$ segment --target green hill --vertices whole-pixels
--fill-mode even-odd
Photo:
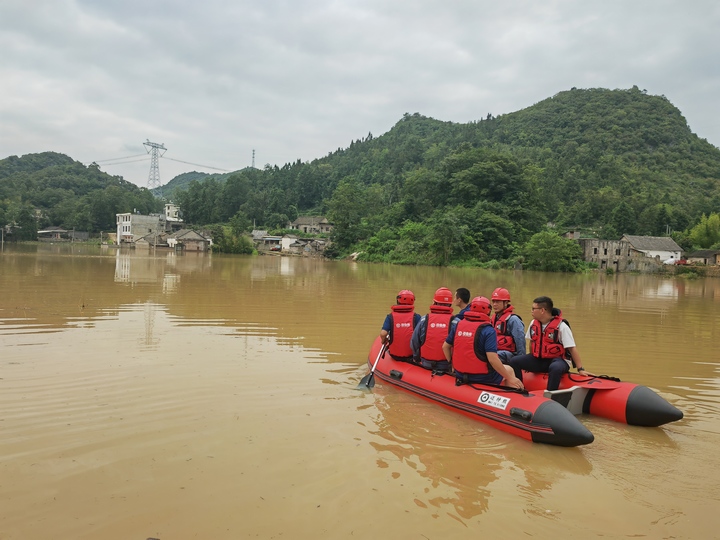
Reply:
[[[235,173],[215,173],[211,174],[193,171],[176,175],[173,179],[159,189],[150,190],[158,197],[161,190],[163,198],[170,200],[174,199],[178,193],[187,190],[193,181],[203,182],[207,180],[214,180],[221,183],[225,182],[230,175]],[[248,167],[235,172],[239,173],[246,172],[254,169]]]
[[[193,172],[177,176],[163,188],[163,194],[181,205],[186,220],[195,224],[230,223],[237,232],[250,225],[279,229],[297,214],[325,214],[335,223],[334,244],[339,254],[362,249],[370,259],[397,262],[478,262],[516,257],[529,237],[550,224],[559,230],[572,228],[607,238],[618,238],[622,233],[659,235],[686,229],[720,208],[720,150],[692,133],[680,111],[663,96],[653,96],[635,87],[625,90],[571,89],[516,112],[465,123],[446,122],[414,114],[405,114],[392,129],[377,138],[370,134],[315,160],[216,175]],[[19,200],[46,210],[63,208],[64,224],[82,222],[82,216],[93,215],[93,227],[100,227],[100,212],[119,205],[99,205],[88,199],[82,207],[69,210],[71,197],[87,197],[88,189],[131,189],[120,177],[109,177],[58,154],[48,153],[35,157],[9,158],[0,162],[0,200]],[[9,188],[6,178],[27,188]]]
[[[224,184],[211,179],[207,183],[191,182],[187,191],[176,193],[186,215],[199,224],[228,220],[235,215],[240,223],[251,222],[277,228],[294,213],[324,213],[335,222],[335,247],[342,253],[363,249],[371,259],[397,262],[480,261],[517,256],[520,246],[549,222],[561,229],[573,228],[608,238],[618,238],[622,233],[659,235],[684,230],[720,207],[720,150],[692,133],[680,111],[663,96],[651,96],[635,87],[629,90],[573,89],[556,95],[520,111],[467,123],[444,122],[416,114],[405,114],[391,130],[379,137],[369,135],[310,163],[295,162],[258,171],[233,173]],[[439,260],[437,245],[445,250]]]
[[[110,176],[93,165],[87,167],[65,155],[52,152],[29,154],[21,157],[11,156],[0,161],[0,225],[15,224],[14,236],[23,239],[35,239],[37,228],[52,225],[92,232],[115,229],[115,213],[129,212],[135,210],[145,213],[159,210],[162,205],[148,190],[140,188],[118,176]]]

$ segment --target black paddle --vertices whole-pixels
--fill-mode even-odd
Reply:
[[[370,373],[365,376],[360,382],[357,388],[358,389],[372,388],[375,384],[374,377],[374,372],[381,356],[384,356],[384,354],[387,349],[387,342],[382,345],[382,346],[372,367]]]

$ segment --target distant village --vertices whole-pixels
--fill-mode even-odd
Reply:
[[[101,243],[118,247],[129,247],[137,249],[166,248],[191,252],[209,252],[213,243],[210,233],[187,228],[180,215],[180,208],[175,204],[167,203],[162,214],[143,215],[138,213],[126,213],[116,214],[116,232],[101,236]],[[310,256],[323,254],[328,240],[314,237],[314,235],[332,232],[332,226],[324,216],[301,216],[286,225],[286,229],[297,230],[298,234],[286,234],[282,236],[270,236],[266,230],[253,230],[250,235],[257,251],[262,254],[278,255],[287,254]],[[61,242],[86,241],[90,238],[87,232],[68,230],[58,227],[49,227],[38,232],[38,240],[42,242]]]
[[[607,271],[653,273],[668,265],[700,265],[720,267],[720,250],[702,250],[684,255],[681,247],[671,237],[625,235],[619,240],[580,238],[578,233],[571,232],[564,235],[578,242],[583,251],[583,259],[587,262],[596,264],[598,269]],[[143,215],[136,213],[116,214],[117,229],[115,233],[109,233],[101,240],[102,244],[132,247],[136,249],[164,248],[196,252],[209,252],[213,242],[209,233],[186,228],[177,205],[169,203],[162,214]],[[329,241],[314,235],[329,234],[334,227],[324,216],[302,216],[288,223],[286,229],[296,230],[298,234],[271,235],[265,230],[253,230],[250,235],[259,254],[314,256],[323,255]],[[38,240],[47,242],[84,241],[88,240],[88,233],[67,230],[57,227],[51,227],[38,232]]]

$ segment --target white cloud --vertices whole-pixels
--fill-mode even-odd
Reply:
[[[558,0],[548,2],[467,0],[438,1],[316,0],[249,2],[231,0],[126,2],[69,0],[6,0],[0,4],[0,157],[53,150],[87,162],[141,153],[145,139],[166,144],[166,157],[232,170],[249,165],[255,148],[257,166],[318,158],[371,132],[378,137],[408,112],[459,122],[516,111],[571,87],[639,88],[666,96],[683,112],[694,132],[720,146],[717,98],[720,80],[714,31],[720,21],[720,9],[714,2]],[[141,185],[147,184],[148,161],[103,167]],[[163,182],[193,167],[163,159],[160,170]]]

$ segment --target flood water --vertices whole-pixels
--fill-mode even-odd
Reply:
[[[479,538],[717,538],[720,517],[720,280],[638,275],[574,275],[468,269],[411,268],[265,256],[251,257],[123,251],[76,245],[6,245],[0,255],[0,540],[85,539],[385,538],[420,539]],[[379,382],[370,393],[355,389],[367,369],[367,353],[398,290],[412,288],[424,314],[438,286],[461,287],[488,296],[497,285],[509,288],[517,311],[528,323],[532,298],[549,294],[571,322],[587,370],[647,385],[683,411],[685,419],[662,428],[640,428],[586,416],[579,417],[596,437],[591,445],[571,449],[533,444]]]

